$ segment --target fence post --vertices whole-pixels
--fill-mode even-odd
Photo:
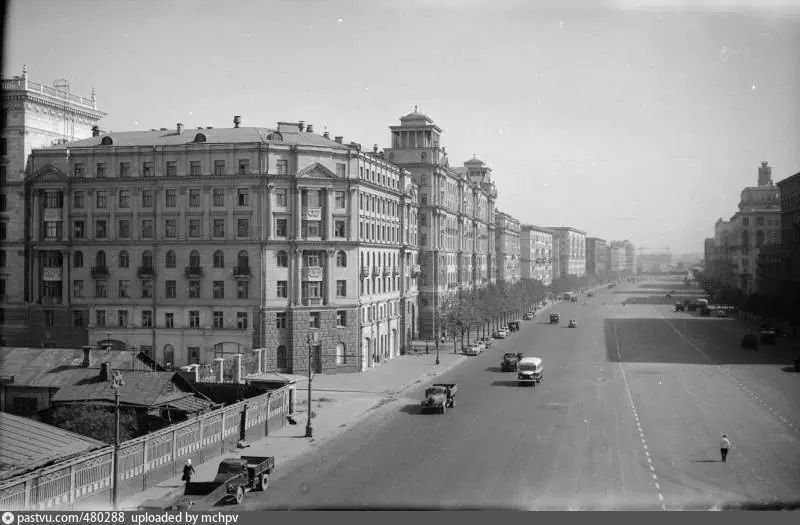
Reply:
[[[68,501],[71,506],[75,500],[75,473],[74,464],[70,466],[70,473],[69,492],[69,496]]]
[[[243,354],[239,353],[234,355],[234,360],[235,365],[234,368],[234,374],[233,381],[238,384],[242,382],[243,373],[242,375],[242,355]]]
[[[224,358],[219,357],[214,359],[214,364],[215,382],[220,383],[224,383]]]

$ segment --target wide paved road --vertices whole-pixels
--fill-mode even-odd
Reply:
[[[523,324],[522,331],[436,380],[459,383],[457,406],[443,415],[421,415],[417,408],[426,384],[407,392],[405,397],[291,465],[291,471],[276,473],[266,494],[250,493],[243,509],[288,508],[435,508],[448,507],[545,509],[697,509],[779,501],[796,504],[800,490],[800,375],[786,371],[789,349],[777,347],[750,353],[737,347],[744,327],[736,320],[699,318],[694,314],[672,312],[668,304],[649,304],[680,283],[627,284],[573,304],[558,304],[552,309],[561,313],[562,324],[549,326],[543,316]],[[544,382],[535,388],[517,387],[513,374],[499,372],[500,355],[508,350],[544,358]],[[727,463],[719,462],[718,438],[725,431],[735,444]],[[578,329],[565,328],[569,317],[579,319]],[[639,303],[623,305],[625,298]]]

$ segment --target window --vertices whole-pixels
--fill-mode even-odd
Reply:
[[[189,324],[190,328],[199,328],[200,324],[199,323],[199,311],[189,311]]]
[[[73,224],[73,239],[84,239],[85,235],[85,224],[83,220],[76,220]]]
[[[177,176],[177,162],[175,161],[167,161],[166,164],[166,176],[170,177],[174,177]]]
[[[249,237],[249,219],[245,218],[239,218],[237,221],[237,237]]]
[[[249,268],[249,258],[248,254],[245,250],[241,250],[237,255],[237,266],[242,269]]]
[[[128,162],[122,162],[119,164],[120,176],[121,177],[129,177],[130,175],[130,163]]]
[[[190,252],[189,261],[189,265],[194,268],[196,268],[200,266],[200,256],[198,251],[194,250]]]
[[[73,311],[73,327],[82,327],[86,326],[86,312],[82,311]]]
[[[213,281],[213,299],[224,299],[224,281]]]
[[[177,223],[176,219],[165,219],[165,238],[177,238]]]
[[[165,283],[165,298],[176,298],[176,280],[166,280]]]
[[[107,298],[107,284],[105,280],[96,280],[95,283],[95,298]]]
[[[224,207],[224,189],[218,188],[213,188],[213,207]]]
[[[54,325],[54,311],[49,310],[45,310],[47,311],[44,311],[44,322],[46,327],[53,327]]]
[[[0,194],[0,211],[6,211],[7,209],[7,198],[6,194]]]
[[[96,177],[98,178],[102,178],[106,177],[106,164],[104,163],[97,163],[96,166]]]
[[[73,208],[79,209],[83,209],[85,204],[85,196],[83,191],[76,191],[73,195]]]
[[[335,207],[338,209],[344,209],[345,207],[345,192],[343,191],[335,191]]]
[[[303,227],[306,237],[320,237],[320,221],[303,221]]]
[[[174,328],[174,313],[168,312],[166,313],[165,314],[165,327],[168,328]]]
[[[244,330],[248,328],[248,312],[236,312],[237,320],[237,329],[241,329]]]
[[[153,190],[142,190],[142,208],[153,208]]]
[[[95,225],[95,237],[99,239],[103,239],[107,237],[107,223],[105,219],[97,219]],[[51,222],[47,224],[52,224]],[[50,236],[48,232],[48,237]]]
[[[223,312],[219,311],[214,311],[213,314],[213,326],[215,329],[218,328],[220,329],[224,327],[224,323]]]
[[[173,208],[177,206],[176,200],[177,200],[176,189],[165,189],[165,208]]]
[[[141,265],[146,268],[153,269],[153,256],[151,250],[145,250],[142,254]]]
[[[153,228],[153,220],[149,219],[144,219],[146,220],[142,220],[142,238],[148,239],[152,239],[154,235]]]
[[[175,251],[169,250],[166,255],[165,258],[165,264],[166,268],[175,268],[176,266],[176,256],[174,252]]]
[[[337,163],[336,166],[336,171],[337,177],[344,178],[346,175],[346,165],[343,163]]]
[[[213,219],[213,237],[225,237],[225,219]]]
[[[287,326],[287,315],[285,312],[281,312],[276,314],[276,328],[279,329],[285,329]]]
[[[288,281],[277,281],[277,289],[276,296],[280,298],[287,298],[288,296]]]
[[[310,312],[309,328],[316,329],[320,328],[320,313],[318,312]]]
[[[189,364],[199,364],[200,360],[200,347],[187,347],[188,356]]]
[[[84,284],[83,280],[74,280],[73,283],[73,297],[78,298],[79,298],[83,297],[84,291]]]
[[[248,299],[249,295],[249,281],[245,280],[241,280],[237,282],[237,299]]]
[[[96,193],[96,208],[98,208],[103,209],[107,207],[106,195],[106,191],[102,190],[97,190]]]
[[[280,345],[277,349],[277,353],[276,366],[279,370],[281,369],[285,369],[288,367],[287,358],[287,350],[284,345]]]
[[[98,328],[102,328],[106,327],[106,314],[105,310],[96,310],[95,314],[96,321],[96,325]]]
[[[7,237],[7,223],[5,222],[0,222],[0,240],[5,240]]]
[[[198,207],[200,206],[199,202],[200,198],[200,189],[189,189],[189,207]]]
[[[145,161],[142,165],[142,173],[143,177],[154,177],[153,162],[149,161]]]
[[[125,298],[129,297],[129,293],[130,281],[128,280],[119,280],[118,283],[119,298]]]
[[[250,173],[249,172],[249,163],[250,163],[249,159],[239,159],[238,164],[238,174],[242,175]]]
[[[334,232],[334,236],[338,238],[344,238],[345,236],[345,221],[343,220],[337,220],[335,221]]]
[[[130,190],[120,190],[118,196],[118,208],[130,208]]]
[[[200,176],[202,172],[201,163],[200,161],[190,161],[190,175],[193,176]]]
[[[244,189],[240,188],[237,192],[238,200],[237,199],[238,206],[249,206],[249,194],[248,189]]]
[[[759,226],[763,226],[765,221],[765,219],[763,216],[760,216],[756,217],[756,225]]]
[[[118,222],[118,236],[122,239],[126,239],[130,238],[130,221],[127,219],[120,219]]]
[[[142,279],[141,282],[141,298],[153,298],[153,281],[150,279]]]
[[[278,189],[275,191],[276,201],[276,207],[287,207],[287,189]]]
[[[286,251],[281,250],[277,252],[276,258],[276,262],[278,267],[288,267],[288,256]]]
[[[218,250],[214,252],[213,257],[213,267],[216,268],[224,268],[224,255],[222,251]]]
[[[345,327],[346,325],[346,311],[342,310],[336,312],[336,319],[337,327]]]
[[[127,310],[118,310],[118,327],[123,328],[127,327],[128,323],[128,314]]]
[[[225,174],[225,161],[223,160],[215,160],[214,163],[214,175],[217,176],[221,176]]]
[[[128,268],[129,266],[129,255],[127,251],[123,250],[122,250],[119,255],[118,260],[120,269],[121,268]]]
[[[153,312],[150,310],[142,310],[141,326],[146,328],[153,326]]]
[[[189,298],[200,298],[200,280],[189,280]]]
[[[337,297],[346,297],[347,293],[346,292],[346,280],[337,280],[336,285],[336,291]]]
[[[200,237],[200,220],[192,219],[189,222],[189,237]]]
[[[276,219],[275,235],[281,237],[287,237],[287,219]]]
[[[342,343],[338,343],[336,346],[336,364],[341,365],[346,364],[347,361],[346,356],[345,345]]]
[[[278,160],[277,163],[277,174],[280,175],[287,175],[288,173],[288,161],[286,160]]]
[[[81,251],[77,251],[73,253],[73,267],[78,268],[82,268],[84,263],[83,255]]]

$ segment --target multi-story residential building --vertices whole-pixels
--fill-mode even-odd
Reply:
[[[608,273],[608,247],[605,240],[595,237],[586,237],[586,273],[601,277]]]
[[[668,270],[672,265],[672,254],[669,252],[663,252],[659,253],[640,253],[637,257],[637,273],[646,272],[663,272]]]
[[[411,173],[419,187],[419,255],[421,267],[419,282],[419,323],[420,337],[427,339],[437,338],[444,332],[440,318],[442,308],[449,296],[463,289],[491,279],[493,239],[492,232],[496,191],[488,170],[479,162],[467,163],[462,171],[450,168],[446,152],[440,142],[442,130],[427,116],[417,111],[416,106],[414,112],[400,118],[400,126],[390,126],[391,148],[385,148],[385,158]]]
[[[0,162],[0,344],[19,346],[41,346],[50,318],[44,319],[38,309],[29,310],[25,284],[29,278],[26,262],[36,255],[26,250],[25,180],[27,159],[33,149],[50,146],[57,143],[91,136],[93,128],[105,113],[98,110],[94,93],[89,98],[71,94],[67,80],[57,81],[52,87],[28,79],[27,70],[23,69],[22,75],[2,80],[3,109],[2,114],[2,146]],[[85,325],[61,334],[59,343],[80,346],[85,339]],[[54,308],[50,314],[61,323],[73,323],[63,308]]]
[[[521,229],[519,220],[508,214],[497,211],[495,217],[496,228],[495,233],[496,256],[497,262],[497,283],[503,282],[507,284],[513,284],[519,281],[521,276],[520,235]]]
[[[553,235],[551,231],[545,228],[532,225],[525,225],[521,227],[520,238],[521,279],[533,279],[541,281],[543,285],[548,286],[552,283],[553,269]]]
[[[780,224],[781,228],[780,238],[781,252],[781,266],[779,270],[779,284],[784,293],[791,294],[792,311],[800,315],[800,172],[799,172],[777,183],[780,192],[781,210]],[[800,322],[796,317],[795,321]]]
[[[607,256],[609,272],[615,278],[619,278],[622,273],[626,272],[626,260],[624,247],[612,243],[607,249],[608,256]]]
[[[547,228],[553,232],[553,242],[554,248],[557,252],[557,264],[554,264],[553,275],[554,279],[561,276],[572,275],[580,277],[586,274],[586,232],[570,227],[561,226]]]
[[[636,269],[635,263],[636,259],[635,248],[634,244],[627,240],[622,241],[612,241],[609,246],[609,271],[614,272],[630,274],[634,273]]]
[[[136,346],[164,364],[209,363],[213,358],[265,346],[273,369],[300,373],[311,365],[319,372],[357,371],[397,354],[416,329],[416,290],[410,274],[416,261],[416,188],[409,175],[373,153],[362,152],[359,145],[315,134],[310,124],[280,122],[276,129],[241,127],[238,115],[232,128],[165,129],[137,132],[105,133],[52,148],[32,151],[30,165],[31,249],[40,255],[31,261],[29,293],[45,312],[57,304],[69,310],[74,319],[88,320],[88,341],[128,348]]]

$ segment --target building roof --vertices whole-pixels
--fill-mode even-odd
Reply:
[[[0,412],[0,479],[6,479],[57,461],[62,461],[76,455],[107,446],[104,442],[96,440],[27,418]]]
[[[79,349],[32,348],[22,347],[0,347],[0,368],[3,376],[13,376],[13,385],[59,388],[64,385],[73,383],[86,375],[88,370],[90,374],[97,375],[103,362],[109,362],[112,369],[127,370],[152,370],[160,368],[143,353],[134,351],[103,351],[91,350],[91,355],[93,362],[89,368],[83,367],[84,351]]]

